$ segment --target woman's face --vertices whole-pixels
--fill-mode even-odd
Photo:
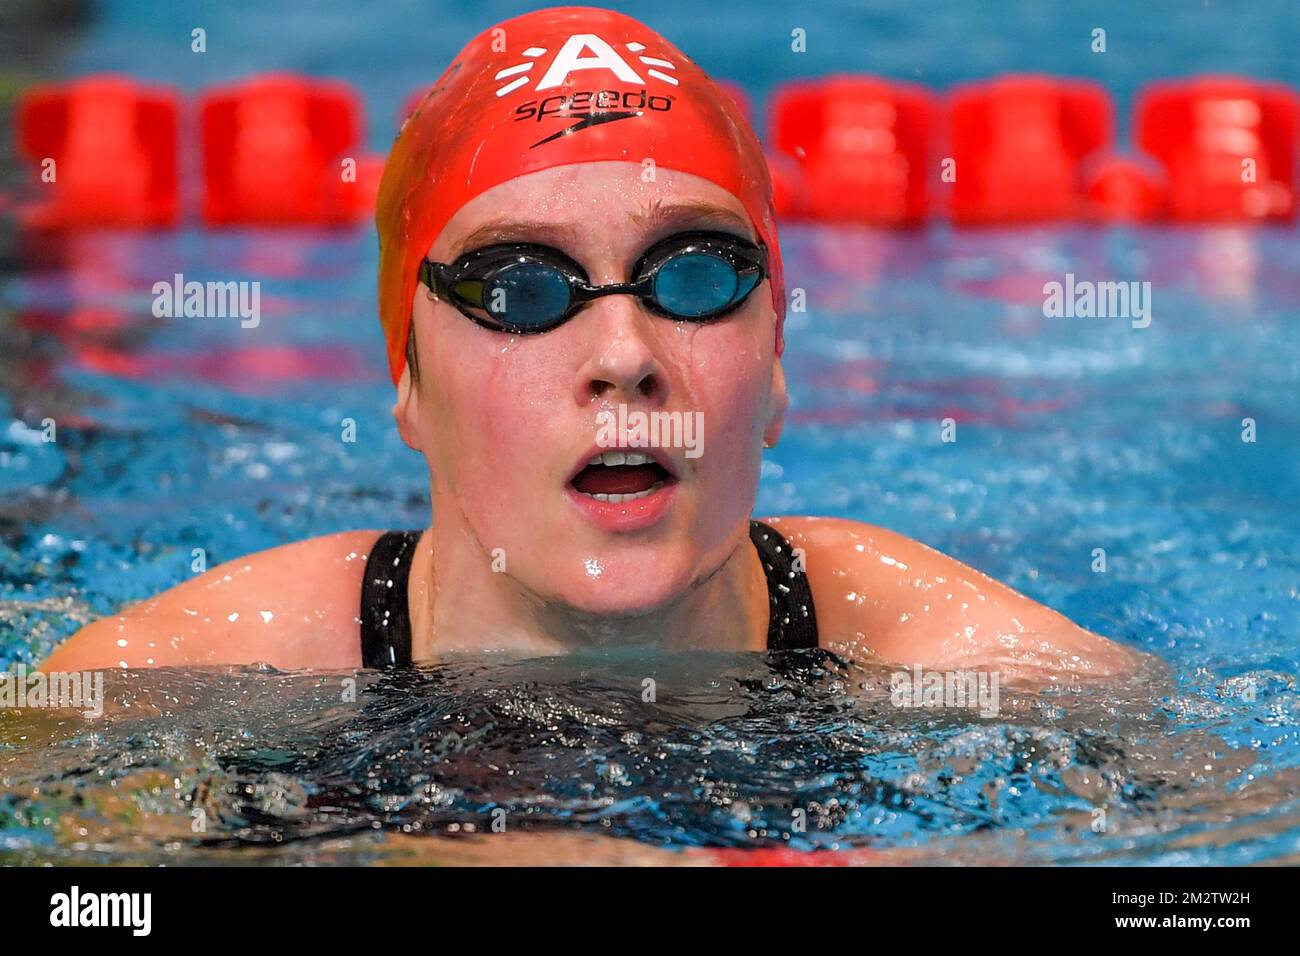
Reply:
[[[756,494],[762,444],[777,440],[786,403],[784,380],[774,351],[776,318],[765,280],[737,311],[713,323],[676,322],[649,312],[630,294],[600,297],[557,329],[519,337],[484,329],[419,285],[415,296],[413,330],[418,354],[419,383],[404,374],[394,412],[405,440],[424,455],[430,468],[436,521],[457,524],[480,550],[485,565],[509,575],[542,600],[597,614],[635,614],[654,610],[719,569],[744,535]],[[450,264],[463,252],[501,242],[528,241],[556,247],[584,266],[593,285],[629,281],[631,266],[654,241],[687,229],[708,228],[758,240],[739,201],[719,186],[694,175],[658,169],[649,183],[639,162],[599,162],[557,167],[522,176],[480,194],[455,213],[428,253],[431,260]],[[636,423],[658,412],[660,447],[612,448],[610,421]],[[592,457],[606,451],[652,455],[653,465],[588,465]]]

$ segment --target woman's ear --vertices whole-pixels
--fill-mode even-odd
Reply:
[[[412,380],[409,360],[404,367],[401,377],[396,387],[397,396],[392,411],[393,416],[402,440],[412,449],[418,452],[422,452],[419,436],[419,403]]]
[[[778,441],[783,430],[784,416],[788,408],[789,402],[786,381],[781,360],[777,358],[774,366],[769,417],[764,429],[763,438],[764,447],[774,447]]]

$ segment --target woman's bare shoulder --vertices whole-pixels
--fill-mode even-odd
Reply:
[[[155,596],[88,625],[62,644],[41,667],[45,670],[265,663],[281,668],[330,668],[360,665],[358,618],[363,571],[369,551],[381,532],[368,530],[336,533],[278,546],[226,562]]]
[[[883,527],[850,519],[818,516],[780,516],[760,519],[778,530],[796,547],[800,546],[799,541],[820,548],[833,548],[878,542],[926,549],[936,554],[940,553],[918,541]]]
[[[1080,627],[1054,610],[950,556],[919,541],[881,527],[839,518],[790,517],[765,519],[787,538],[804,564],[815,601],[819,625],[827,642],[870,651],[889,661],[937,668],[997,666],[1016,671],[1068,672],[1101,676],[1134,670],[1142,655]]]

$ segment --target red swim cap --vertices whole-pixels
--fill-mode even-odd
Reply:
[[[471,198],[517,176],[556,166],[593,161],[624,160],[694,174],[714,182],[738,198],[769,253],[771,299],[778,319],[776,349],[783,349],[781,326],[785,313],[783,272],[777,238],[770,176],[760,144],[735,101],[674,45],[635,19],[611,10],[570,6],[545,9],[510,19],[484,31],[466,46],[405,123],[387,160],[379,192],[376,219],[380,242],[379,307],[394,382],[403,370],[419,264],[449,219]]]

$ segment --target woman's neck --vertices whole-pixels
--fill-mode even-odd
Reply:
[[[650,613],[624,616],[597,615],[540,599],[509,574],[493,572],[489,556],[469,531],[454,520],[437,521],[423,534],[410,568],[409,593],[414,660],[429,660],[451,652],[504,651],[538,655],[561,654],[588,647],[643,646],[671,649],[752,651],[765,649],[769,612],[766,582],[759,558],[746,532],[721,567],[704,577],[678,599]]]

